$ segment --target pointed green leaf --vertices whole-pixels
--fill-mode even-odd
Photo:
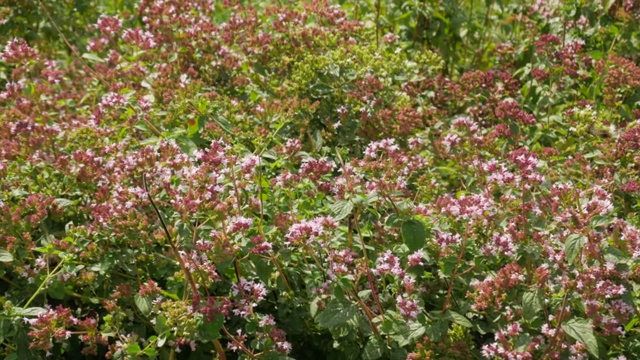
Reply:
[[[51,298],[61,300],[65,298],[65,288],[64,284],[60,281],[55,281],[51,283],[47,289],[47,293]]]
[[[19,316],[27,317],[32,316],[36,316],[40,314],[45,313],[47,310],[45,308],[39,307],[30,307],[25,309],[17,307],[14,310],[15,314]]]
[[[354,318],[357,313],[357,308],[352,304],[348,302],[341,302],[337,300],[331,300],[322,313],[320,313],[317,317],[318,324],[322,327],[328,328],[332,328],[345,323]]]
[[[565,253],[567,261],[570,265],[576,259],[581,252],[586,242],[586,237],[582,235],[578,234],[570,234],[565,241]]]
[[[224,323],[225,319],[223,315],[219,314],[211,321],[202,323],[198,328],[200,337],[204,340],[208,341],[212,341],[216,339],[220,338],[220,331]]]
[[[97,62],[104,63],[105,61],[105,60],[94,54],[90,53],[84,53],[82,56],[82,58],[92,61]]]
[[[403,222],[401,227],[403,239],[408,248],[412,251],[416,251],[423,248],[425,244],[427,235],[426,229],[423,223],[414,219]]]
[[[0,262],[12,262],[14,259],[12,255],[12,254],[5,250],[0,250]]]
[[[219,125],[221,129],[230,134],[232,134],[232,126],[230,122],[224,117],[222,115],[216,114],[213,116],[213,120]]]
[[[136,295],[134,300],[136,305],[142,314],[146,316],[150,314],[152,309],[152,301],[149,296],[144,296]]]
[[[453,311],[447,311],[447,316],[450,320],[459,325],[469,328],[473,327],[473,324],[464,316],[463,315]]]
[[[373,337],[366,343],[362,356],[362,360],[375,360],[381,358],[383,355],[383,348],[380,342],[377,338]]]
[[[330,205],[331,210],[333,214],[334,220],[339,221],[347,217],[351,212],[353,208],[353,203],[351,203],[351,201],[346,200],[342,200]]]
[[[68,199],[62,198],[57,198],[55,201],[58,207],[61,208],[65,208],[74,204],[74,201]]]
[[[542,299],[540,291],[528,291],[523,294],[522,303],[524,314],[524,318],[528,320],[534,319],[542,309],[543,304],[542,303]]]
[[[588,352],[595,357],[598,358],[599,354],[598,344],[591,323],[585,319],[580,319],[574,318],[566,321],[562,323],[561,327],[569,336],[575,340],[583,343],[586,347]]]

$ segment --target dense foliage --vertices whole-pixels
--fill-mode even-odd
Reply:
[[[273,3],[201,0],[77,1],[18,0],[0,8],[0,295],[0,353],[5,359],[78,358],[141,359],[540,359],[635,358],[640,351],[640,176],[640,2],[629,0],[506,1],[438,0]]]

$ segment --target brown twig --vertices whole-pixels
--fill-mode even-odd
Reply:
[[[143,184],[147,197],[151,204],[156,214],[160,221],[161,225],[163,229],[168,242],[173,251],[174,255],[187,279],[191,288],[194,298],[198,295],[197,287],[193,278],[188,270],[170,233],[165,222],[150,193],[146,179],[146,174],[143,174]],[[194,308],[198,306],[198,304],[193,304]]]

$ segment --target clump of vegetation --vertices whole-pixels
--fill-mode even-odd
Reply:
[[[638,296],[640,280],[640,179],[637,173],[640,145],[640,68],[637,62],[640,10],[633,2],[572,1],[526,4],[519,2],[382,1],[281,3],[276,2],[144,0],[134,5],[116,1],[46,3],[38,1],[0,10],[0,178],[0,339],[5,359],[71,358],[150,359],[276,359],[299,358],[362,359],[541,359],[632,358],[640,350]]]

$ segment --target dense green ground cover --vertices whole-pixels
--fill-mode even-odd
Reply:
[[[7,359],[73,358],[158,359],[635,359],[640,351],[640,201],[640,66],[640,4],[636,1],[449,1],[265,2],[150,0],[51,1],[17,0],[0,8],[0,296],[0,355]]]

